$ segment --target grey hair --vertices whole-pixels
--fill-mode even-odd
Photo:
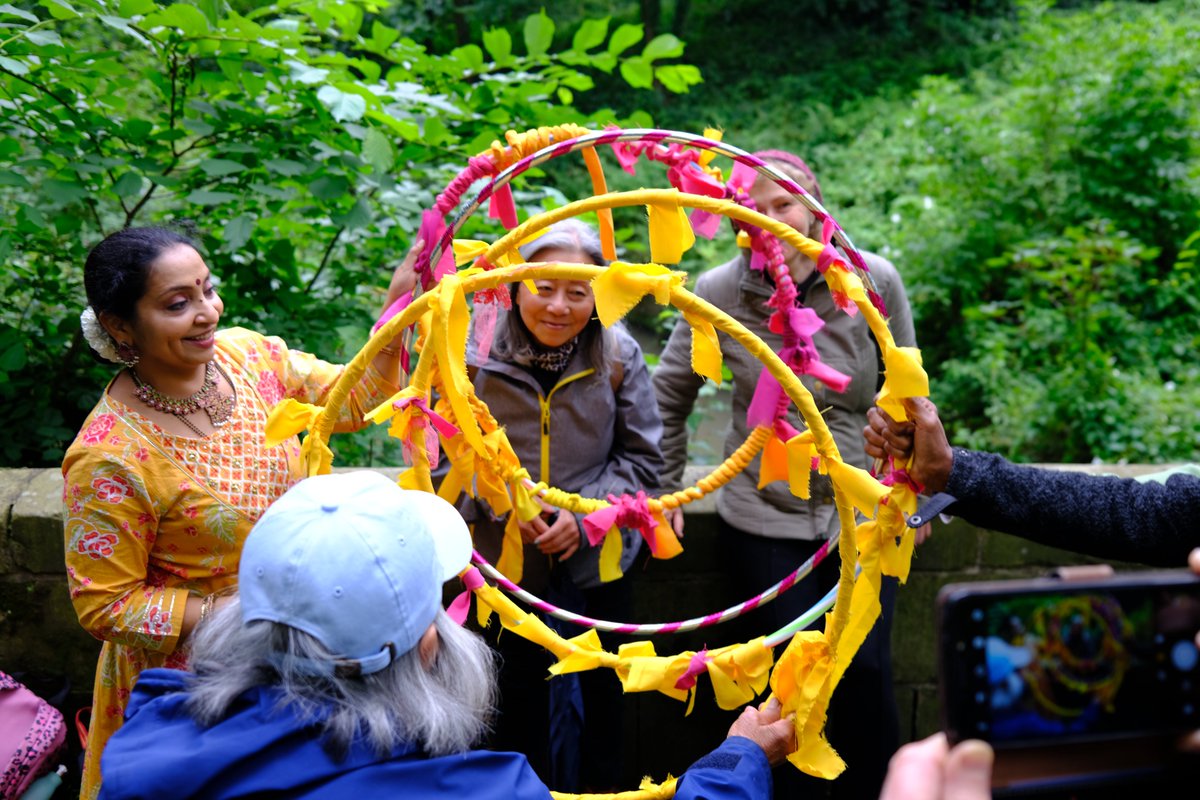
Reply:
[[[334,656],[317,639],[288,625],[267,621],[242,622],[240,604],[236,599],[196,631],[190,662],[195,675],[189,686],[188,711],[200,725],[211,725],[225,718],[241,694],[258,686],[274,686],[280,690],[280,707],[287,706],[298,718],[320,725],[334,753],[345,754],[358,734],[364,736],[381,756],[407,742],[434,757],[467,751],[490,729],[497,699],[495,654],[479,636],[462,628],[441,610],[434,622],[441,643],[434,664],[426,670],[416,646],[382,671],[361,677],[315,676],[297,666],[305,659],[328,661]]]
[[[556,222],[547,227],[541,236],[517,248],[525,261],[537,261],[536,256],[544,250],[552,248],[577,250],[587,255],[595,265],[603,266],[608,263],[603,254],[601,242],[598,232],[591,226],[577,218],[571,217]]]
[[[539,253],[552,248],[576,250],[584,254],[597,266],[605,266],[609,263],[603,256],[600,238],[595,229],[577,218],[566,218],[547,227],[544,235],[518,248],[522,258],[528,261],[536,261]],[[521,318],[516,302],[519,284],[513,283],[510,288],[514,306],[496,320],[492,352],[497,358],[529,367],[537,345],[536,341]],[[592,316],[579,336],[578,347],[588,365],[602,378],[611,372],[611,362],[616,358],[617,346],[614,337],[602,326],[597,317]]]

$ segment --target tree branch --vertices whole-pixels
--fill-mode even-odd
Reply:
[[[330,241],[325,251],[322,259],[317,271],[309,282],[305,289],[306,294],[310,293],[320,275],[327,265],[331,256],[333,250],[342,233],[346,230],[346,226],[339,227]]]

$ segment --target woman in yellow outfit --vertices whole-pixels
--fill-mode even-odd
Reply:
[[[291,349],[280,339],[237,328],[217,330],[223,307],[207,265],[191,241],[173,230],[131,227],[109,236],[92,250],[84,267],[88,306],[82,316],[85,337],[100,356],[125,365],[105,390],[64,457],[65,550],[70,594],[83,628],[104,642],[97,669],[80,797],[94,799],[100,787],[100,757],[106,741],[120,727],[130,691],[142,670],[152,667],[186,667],[188,636],[225,599],[221,592],[236,587],[241,545],[264,509],[303,476],[300,444],[295,437],[271,447],[265,439],[266,420],[273,405],[285,397],[320,405],[343,368]],[[398,391],[398,350],[388,347],[376,358],[343,409],[338,431],[363,427],[363,414]]]

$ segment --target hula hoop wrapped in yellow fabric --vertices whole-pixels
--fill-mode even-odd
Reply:
[[[436,244],[422,258],[423,292],[386,314],[365,346],[347,366],[322,409],[285,400],[273,411],[268,433],[280,436],[309,430],[303,445],[310,475],[331,471],[332,455],[327,443],[338,411],[374,355],[401,332],[415,329],[417,361],[406,387],[370,415],[406,443],[413,463],[399,478],[402,486],[434,492],[426,440],[436,436],[452,464],[442,495],[473,489],[499,513],[528,520],[541,511],[536,499],[578,513],[620,515],[608,499],[583,497],[532,481],[472,386],[465,363],[473,294],[475,313],[496,301],[502,284],[544,278],[590,281],[601,323],[612,326],[646,296],[679,309],[693,330],[692,364],[697,373],[719,382],[722,356],[715,331],[723,331],[760,361],[782,390],[776,418],[754,428],[742,448],[689,490],[639,499],[647,537],[674,537],[661,514],[715,490],[762,451],[761,484],[785,479],[794,494],[807,498],[813,468],[832,479],[840,533],[835,544],[842,564],[836,596],[823,631],[803,631],[813,613],[777,632],[715,650],[658,655],[649,640],[625,645],[616,653],[604,652],[594,629],[603,621],[572,619],[588,630],[565,639],[500,591],[520,580],[520,548],[504,550],[489,585],[472,566],[462,577],[474,595],[481,624],[495,613],[504,627],[546,648],[559,659],[551,673],[612,668],[627,691],[655,691],[693,703],[699,674],[708,674],[719,706],[735,709],[769,690],[795,718],[797,746],[788,761],[808,774],[833,779],[846,767],[822,735],[830,697],[880,611],[880,576],[907,577],[914,539],[904,520],[916,510],[916,487],[906,480],[884,481],[844,461],[812,397],[789,364],[733,318],[686,289],[686,274],[669,269],[695,241],[695,227],[712,228],[710,218],[726,217],[751,224],[813,258],[846,311],[862,313],[880,347],[886,370],[878,402],[896,419],[904,419],[903,397],[928,396],[928,383],[917,349],[896,346],[861,257],[829,213],[800,187],[757,158],[708,136],[653,130],[589,130],[567,127],[508,135],[509,147],[497,144],[474,159],[427,215],[421,237]],[[652,264],[615,261],[607,267],[560,263],[524,263],[516,247],[560,219],[596,212],[608,257],[613,256],[611,211],[629,207],[646,208]],[[517,223],[507,182],[532,166],[574,151],[583,151],[595,194]],[[746,170],[771,176],[824,220],[821,242],[737,203],[736,180],[745,180]],[[600,144],[622,145],[618,158],[645,156],[669,165],[672,188],[608,192],[594,147]],[[487,200],[509,231],[492,243],[453,241],[462,221]],[[479,176],[492,178],[448,228],[440,219]],[[619,797],[670,797],[674,779],[660,785],[649,782]],[[610,577],[619,552],[610,547],[611,530],[601,555],[601,578]],[[715,154],[732,158],[736,165],[729,184],[710,162]],[[654,554],[669,558],[680,551],[679,542],[659,538]],[[683,629],[677,625],[608,624],[610,630]],[[807,427],[799,432],[783,418],[790,400]],[[790,642],[775,664],[771,647]],[[707,617],[718,623],[727,613]]]

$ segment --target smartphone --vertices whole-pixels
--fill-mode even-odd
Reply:
[[[1009,789],[1010,793],[1054,787],[1066,789],[1160,774],[1180,758],[1175,743],[1182,732],[1200,729],[1200,653],[1195,644],[1200,625],[1200,578],[1185,570],[1135,572],[1089,579],[1048,578],[944,585],[937,597],[939,696],[943,728],[952,743],[969,738],[987,739],[996,750],[993,789]]]

